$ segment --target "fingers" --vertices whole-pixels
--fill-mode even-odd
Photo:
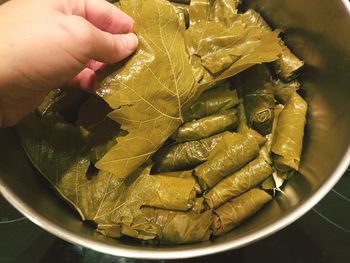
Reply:
[[[68,16],[66,23],[69,28],[70,36],[76,40],[72,44],[74,48],[74,54],[79,55],[81,61],[87,61],[94,60],[109,64],[112,64],[125,58],[134,52],[138,44],[138,38],[134,33],[120,34],[112,34],[99,29],[83,18],[78,16]]]
[[[70,1],[71,5],[77,3],[80,5],[74,10],[75,15],[78,15],[83,17],[96,27],[103,31],[105,31],[113,34],[128,33],[133,32],[133,24],[134,22],[132,18],[110,3],[104,0],[83,0],[79,1]]]
[[[91,60],[87,65],[86,67],[91,69],[95,71],[101,70],[105,68],[107,66],[106,64],[95,60]]]
[[[88,92],[95,92],[98,88],[98,84],[96,80],[96,76],[95,71],[89,68],[85,68],[75,77],[68,83],[68,85],[74,87],[78,87]]]
[[[94,93],[99,87],[98,83],[96,79],[96,74],[95,72],[102,69],[106,66],[106,64],[93,60],[91,60],[87,65],[85,69],[84,69],[68,83],[69,86],[76,87],[80,88],[88,92]]]
[[[105,32],[99,31],[101,32],[95,32],[96,36],[92,54],[94,59],[110,64],[120,61],[129,56],[136,48],[138,44],[138,39],[136,35],[132,33],[125,34],[121,34],[113,35]]]

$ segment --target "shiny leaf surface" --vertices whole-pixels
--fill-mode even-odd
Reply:
[[[221,140],[210,153],[207,161],[204,163],[196,167],[194,171],[199,183],[203,190],[213,187],[217,183],[223,178],[231,173],[235,172],[257,156],[259,151],[259,145],[253,137],[243,135],[236,133],[226,133]]]
[[[299,166],[300,157],[302,149],[304,132],[304,127],[306,123],[307,103],[295,92],[291,97],[285,107],[280,114],[278,120],[276,129],[276,133],[273,139],[272,146],[272,152],[275,156],[274,163],[278,169],[285,170],[291,169],[298,170]]]
[[[168,146],[164,147],[155,155],[154,160],[154,167],[155,171],[162,172],[178,171],[192,169],[207,160],[210,152],[217,144],[221,139],[224,133],[216,135],[201,140],[195,141],[191,141]]]
[[[191,90],[194,82],[183,39],[184,27],[179,21],[174,6],[165,1],[159,0],[133,0],[120,2],[120,8],[134,18],[135,22],[134,30],[138,35],[140,44],[136,52],[126,63],[122,68],[113,73],[102,82],[98,94],[115,110],[108,115],[113,120],[121,124],[122,129],[129,131],[128,135],[118,140],[118,144],[110,149],[104,157],[96,163],[96,168],[113,173],[116,177],[123,178],[128,176],[151,157],[182,122],[182,105],[192,97]]]
[[[249,163],[241,169],[233,174],[226,177],[222,180],[206,193],[204,195],[205,201],[207,205],[211,208],[217,208],[225,202],[234,197],[238,196],[261,183],[264,180],[270,175],[271,175],[273,171],[270,165],[262,158],[257,158]]]
[[[212,227],[213,232],[214,236],[223,234],[235,228],[245,220],[253,215],[257,212],[268,202],[272,200],[272,198],[269,194],[262,190],[254,188],[238,197],[232,199],[214,211]]]
[[[237,111],[234,109],[230,109],[230,110],[212,115],[190,122],[185,123],[181,126],[180,126],[176,132],[172,137],[178,142],[191,141],[197,140],[209,137],[216,134],[221,133],[228,130],[233,130],[237,125],[238,118],[237,117]]]
[[[147,219],[152,222],[159,226],[161,230],[161,234],[159,238],[162,243],[169,243],[176,244],[189,243],[201,241],[205,241],[209,239],[211,233],[210,229],[210,225],[212,218],[212,211],[210,210],[204,212],[200,214],[166,210],[147,208],[143,208],[142,210]]]

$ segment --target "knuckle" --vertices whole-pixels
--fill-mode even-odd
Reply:
[[[108,9],[107,14],[105,14],[101,19],[101,29],[103,30],[107,30],[113,26],[114,20],[114,14],[113,10],[109,10]]]

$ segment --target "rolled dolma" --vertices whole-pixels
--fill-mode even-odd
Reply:
[[[282,47],[282,51],[280,56],[273,64],[276,72],[280,78],[287,81],[295,77],[295,73],[304,65],[304,62],[302,61],[292,53],[288,47],[284,44],[282,40],[280,40],[280,44]],[[247,23],[255,23],[261,26],[262,29],[270,31],[271,29],[270,27],[260,14],[255,11],[250,9],[244,14],[243,19]]]
[[[157,192],[157,196],[145,201],[143,204],[147,206],[159,208],[176,210],[185,211],[189,209],[193,206],[196,197],[195,184],[195,179],[192,177],[184,177],[168,176],[156,175],[152,177],[152,184],[158,186]]]
[[[274,112],[275,102],[273,91],[271,85],[267,85],[271,80],[271,76],[266,66],[262,64],[263,65],[258,65],[242,73],[242,86],[245,110],[247,115],[248,126],[256,130],[263,135],[266,135],[271,132],[272,124],[274,116]]]
[[[265,144],[267,140],[266,138],[259,133],[253,129],[249,128],[247,122],[245,111],[243,103],[240,103],[238,107],[238,120],[239,118],[237,132],[239,132],[239,133],[253,137],[258,142],[259,146],[261,146]]]
[[[148,221],[152,222],[159,226],[161,230],[161,234],[159,238],[162,243],[170,243],[177,244],[190,243],[209,240],[210,235],[211,233],[210,226],[212,218],[212,211],[210,210],[204,212],[200,214],[183,212],[149,208],[143,206],[142,211]]]
[[[243,102],[241,102],[238,106],[238,119],[239,119],[238,123],[237,132],[243,134],[249,129],[245,109]]]
[[[238,197],[232,199],[214,211],[212,226],[213,234],[216,236],[226,233],[233,229],[239,225],[258,211],[268,202],[272,200],[271,196],[263,190],[258,189],[254,188],[245,193]]]
[[[202,190],[205,190],[212,187],[228,174],[235,172],[257,156],[259,151],[259,145],[253,137],[236,133],[226,133],[222,139],[210,153],[207,161],[195,168],[194,174],[197,178]]]
[[[271,82],[271,84],[273,89],[274,95],[277,101],[283,104],[286,104],[289,100],[292,94],[298,90],[300,86],[300,83],[296,80],[286,83],[283,82],[279,80]]]
[[[279,104],[275,106],[275,117],[273,123],[272,130],[271,134],[270,134],[266,136],[267,140],[267,141],[261,148],[259,154],[259,156],[265,160],[268,164],[272,165],[271,148],[273,139],[276,133],[276,129],[279,116],[282,111],[284,107],[283,105]],[[261,187],[265,190],[273,190],[278,189],[282,186],[285,179],[282,178],[274,171],[272,175],[267,178],[261,185]]]
[[[261,183],[273,172],[271,167],[264,159],[260,157],[252,161],[245,166],[241,169],[231,175],[227,176],[206,193],[204,195],[205,201],[209,208],[216,208],[218,207],[230,199],[238,196]]]
[[[193,206],[190,211],[194,213],[197,213],[198,214],[204,211],[205,208],[204,199],[203,197],[198,197],[198,199],[197,197]]]
[[[299,166],[300,157],[302,149],[303,138],[304,134],[304,127],[306,123],[307,103],[295,92],[291,97],[285,107],[280,114],[278,119],[276,128],[275,135],[272,142],[272,152],[275,156],[274,157],[274,163],[277,169],[284,170],[289,170],[291,169],[298,170]]]
[[[263,136],[259,133],[253,129],[249,128],[246,132],[246,135],[253,137],[257,142],[259,146],[261,146],[265,144],[267,140],[266,137]]]
[[[291,52],[291,50],[281,42],[282,48],[282,54],[281,54],[279,59],[274,62],[273,63],[276,72],[280,78],[287,81],[295,77],[296,73],[304,64],[304,62]]]
[[[159,234],[160,236],[161,231],[158,226],[153,223],[148,221],[141,212],[141,215],[134,217],[134,218],[126,216],[122,218],[122,222],[120,225],[120,234],[123,235],[134,238],[144,240],[151,240],[155,239]],[[114,230],[118,231],[118,227]]]
[[[267,140],[265,144],[260,148],[259,155],[260,156],[268,163],[271,165],[272,163],[271,154],[272,138],[272,134],[270,134],[266,136]]]
[[[265,161],[271,165],[272,164],[271,151],[272,144],[273,138],[274,137],[276,133],[276,129],[279,116],[282,111],[284,107],[283,105],[279,104],[275,106],[275,117],[273,122],[271,134],[267,135],[265,144],[260,148],[259,154]]]
[[[179,127],[175,135],[171,136],[178,142],[190,141],[202,139],[225,131],[234,129],[237,125],[238,118],[237,117],[237,112],[235,109],[231,109],[224,112],[219,113],[186,123]]]
[[[198,99],[183,115],[184,121],[190,121],[195,119],[199,119],[216,113],[230,109],[237,105],[239,102],[236,89],[230,89],[227,81],[225,81],[225,85],[223,84],[216,87],[208,90],[203,93]]]
[[[264,180],[261,184],[261,188],[265,190],[272,190],[276,188],[276,185],[273,177],[272,175],[270,176]]]
[[[193,172],[192,170],[188,170],[186,171],[168,172],[159,174],[156,176],[168,176],[182,178],[191,178],[196,179],[193,176]],[[202,193],[201,187],[200,186],[196,180],[195,181],[195,186],[194,188],[196,192],[198,195]]]
[[[154,158],[154,163],[153,170],[157,172],[162,172],[177,171],[193,169],[198,165],[204,162],[208,157],[210,152],[217,144],[222,138],[224,133],[223,133],[200,140],[196,141],[191,141],[164,147],[159,151],[156,154]]]

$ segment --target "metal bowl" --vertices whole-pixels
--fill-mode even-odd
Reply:
[[[144,247],[139,244],[119,241],[102,236],[86,225],[55,195],[49,185],[37,173],[25,155],[13,130],[9,129],[0,131],[0,191],[8,201],[31,220],[51,233],[63,239],[101,252],[124,257],[159,259],[185,258],[211,254],[241,247],[267,236],[285,227],[300,217],[321,200],[340,178],[350,163],[350,89],[349,85],[350,75],[350,3],[346,0],[279,0],[259,0],[243,4],[247,7],[253,7],[262,13],[272,25],[284,30],[287,43],[295,53],[306,61],[306,67],[300,77],[303,85],[303,92],[310,107],[304,145],[301,174],[292,177],[280,195],[258,215],[238,229],[212,241],[188,245],[161,247]]]

